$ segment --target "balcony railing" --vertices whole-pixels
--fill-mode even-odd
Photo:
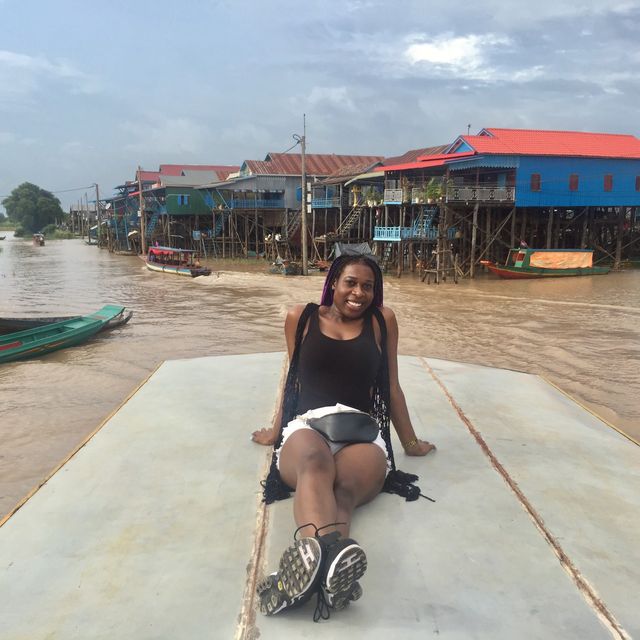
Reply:
[[[383,200],[385,204],[401,204],[409,201],[409,189],[385,189],[384,192]]]
[[[375,226],[373,241],[394,242],[398,242],[406,239],[417,238],[436,241],[438,237],[438,229],[433,228],[427,229],[420,229],[416,227],[381,227]],[[447,239],[454,240],[457,229],[452,227],[447,230]]]
[[[340,206],[341,199],[338,195],[337,197],[321,198],[312,198],[311,204],[312,208],[339,208]],[[346,204],[346,198],[342,201]]]
[[[447,201],[478,201],[513,202],[515,199],[515,187],[501,187],[497,186],[484,186],[480,187],[468,186],[453,186],[448,189],[447,196]]]
[[[229,208],[234,209],[265,209],[284,208],[284,199],[237,199],[235,198],[228,201]]]

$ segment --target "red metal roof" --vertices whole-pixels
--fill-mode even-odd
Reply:
[[[462,153],[445,154],[441,154],[430,156],[420,156],[425,160],[381,167],[385,172],[415,169],[422,169],[443,166],[448,162],[452,160],[455,160],[476,155],[475,152],[460,152]]]
[[[149,171],[141,170],[136,172],[136,183],[138,179],[138,173],[141,181],[146,182],[155,182],[158,180],[160,172],[158,171]]]
[[[222,181],[231,173],[239,171],[240,167],[235,165],[191,165],[187,164],[183,165],[166,164],[162,164],[158,173],[163,175],[176,176],[182,175],[182,172],[190,170],[195,171],[215,171]]]
[[[381,160],[381,156],[340,155],[332,154],[305,154],[305,167],[307,175],[327,176],[348,165],[363,164],[371,165]],[[265,161],[246,160],[245,165],[252,175],[301,175],[301,154],[281,153],[268,153]]]
[[[460,136],[463,140],[479,153],[492,154],[561,156],[578,157],[640,158],[640,140],[633,135],[562,131],[486,128],[477,136]]]

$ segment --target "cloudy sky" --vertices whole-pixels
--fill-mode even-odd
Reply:
[[[447,143],[470,128],[472,133],[485,126],[564,129],[638,134],[640,94],[640,0],[538,0],[534,2],[485,0],[457,4],[428,0],[27,0],[0,0],[0,197],[25,180],[58,193],[65,207],[83,197],[87,186],[98,182],[102,194],[111,195],[114,186],[132,178],[138,165],[153,171],[161,163],[239,164],[246,158],[262,159],[268,151],[285,151],[302,128],[302,114],[307,113],[308,152],[395,155],[412,148]]]

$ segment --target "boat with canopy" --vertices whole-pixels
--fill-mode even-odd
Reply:
[[[154,271],[173,274],[190,277],[202,276],[211,274],[211,270],[206,267],[202,267],[195,256],[195,252],[191,250],[160,246],[150,247],[145,261],[148,269]]]

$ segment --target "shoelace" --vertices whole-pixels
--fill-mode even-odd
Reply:
[[[295,543],[297,540],[297,535],[300,530],[310,526],[314,528],[315,532],[315,537],[319,537],[319,532],[329,527],[340,525],[346,525],[346,522],[338,522],[330,523],[320,527],[316,527],[315,523],[310,522],[305,524],[301,525],[295,530],[293,538]]]
[[[328,620],[330,617],[330,608],[325,597],[324,590],[321,585],[317,593],[316,606],[313,617],[313,621],[316,623],[321,620]]]
[[[330,617],[330,608],[328,603],[327,603],[322,584],[318,585],[316,605],[313,617],[313,622],[318,622],[321,620],[328,620]],[[310,526],[314,528],[315,532],[315,537],[320,537],[318,532],[330,527],[340,525],[346,525],[346,522],[337,522],[331,523],[318,527],[313,523],[310,522],[299,526],[295,531],[293,537],[295,542],[300,530]]]

